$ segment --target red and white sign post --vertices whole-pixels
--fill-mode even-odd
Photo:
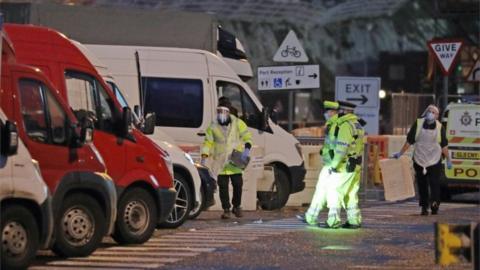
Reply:
[[[436,61],[440,66],[444,75],[444,83],[443,94],[444,98],[443,103],[443,109],[448,105],[448,77],[454,65],[454,63],[460,51],[463,44],[463,41],[459,39],[436,39],[428,42],[428,48],[435,57]]]

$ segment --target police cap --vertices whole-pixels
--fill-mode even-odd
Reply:
[[[354,110],[356,107],[356,105],[352,103],[344,101],[337,101],[339,105],[339,109],[348,110]]]
[[[327,110],[331,109],[336,110],[340,109],[339,108],[339,103],[338,103],[334,101],[324,101],[323,104],[324,109]]]

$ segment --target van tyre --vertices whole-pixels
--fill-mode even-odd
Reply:
[[[181,174],[174,173],[174,185],[177,195],[174,206],[170,214],[165,221],[160,224],[160,227],[169,228],[176,228],[183,224],[188,217],[192,207],[192,198],[189,184]]]
[[[1,251],[0,255],[1,261],[0,269],[25,269],[30,263],[35,256],[39,245],[39,238],[38,225],[35,218],[29,210],[23,206],[19,205],[14,205],[10,206],[6,206],[1,208],[1,234],[2,232],[0,249]]]
[[[60,207],[60,211],[55,220],[55,241],[52,250],[57,254],[64,257],[84,257],[90,255],[99,246],[106,231],[106,218],[99,203],[92,197],[83,193],[76,193],[71,195],[67,195]]]
[[[200,203],[197,207],[193,208],[192,209],[189,213],[189,219],[195,219],[200,215],[203,210],[205,210],[206,200],[205,191],[203,187],[201,187],[200,194],[201,198],[200,199]]]
[[[142,188],[132,188],[126,190],[121,197],[118,204],[118,209],[114,232],[112,236],[115,241],[121,244],[140,244],[149,240],[153,234],[156,226],[157,218],[157,205],[152,195],[146,190]]]
[[[258,192],[257,196],[259,201],[260,207],[265,210],[273,210],[282,208],[287,203],[290,193],[290,187],[288,177],[285,171],[276,167],[275,170],[275,181],[272,188],[272,192]]]

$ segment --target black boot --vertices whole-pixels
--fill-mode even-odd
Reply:
[[[422,206],[421,215],[423,216],[427,216],[428,215],[428,211],[426,206]]]
[[[224,209],[224,212],[221,216],[222,219],[230,219],[231,215],[230,214],[230,210],[228,209]]]
[[[433,202],[431,206],[431,213],[432,215],[436,215],[438,214],[439,204],[437,202]]]

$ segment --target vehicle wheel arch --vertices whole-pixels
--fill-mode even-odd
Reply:
[[[176,172],[180,174],[187,182],[189,186],[189,192],[192,199],[190,204],[193,209],[195,203],[197,199],[195,195],[195,189],[192,176],[186,168],[180,165],[176,164],[174,164],[174,172]]]
[[[283,163],[279,161],[273,161],[267,164],[275,167],[282,170],[286,174],[288,178],[289,188],[291,191],[292,183],[292,177],[289,170],[288,166]]]

